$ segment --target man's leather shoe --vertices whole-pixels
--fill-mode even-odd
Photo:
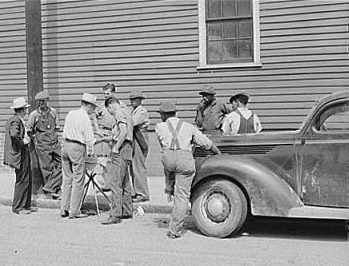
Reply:
[[[60,215],[62,218],[65,218],[69,216],[69,212],[66,210],[61,210]]]
[[[135,203],[144,202],[149,201],[149,198],[141,197],[136,197],[132,199],[132,202]]]
[[[70,214],[69,215],[69,219],[83,218],[87,218],[88,216],[88,214],[83,213],[79,213],[74,215]]]
[[[171,239],[175,239],[180,238],[180,235],[177,235],[169,231],[168,231],[166,235],[168,237]]]
[[[133,217],[133,215],[126,215],[122,216],[122,219],[132,219]]]
[[[23,215],[27,215],[31,213],[31,212],[32,211],[23,209],[15,213],[18,214]]]
[[[49,189],[47,189],[43,187],[42,189],[44,193],[51,194],[55,192]]]
[[[38,212],[38,209],[40,208],[36,207],[31,207],[27,209],[25,209],[31,212]]]
[[[120,223],[123,221],[119,218],[114,217],[110,217],[106,220],[101,222],[101,224],[105,225],[116,224]]]

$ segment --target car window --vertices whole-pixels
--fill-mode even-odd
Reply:
[[[340,133],[344,131],[348,131],[349,133],[349,102],[347,101],[345,102],[339,103],[334,106],[329,106],[329,108],[324,111],[320,116],[316,127],[316,130],[326,133]]]

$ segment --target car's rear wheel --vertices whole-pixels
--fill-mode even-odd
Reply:
[[[247,213],[247,201],[244,194],[238,186],[232,182],[224,179],[214,179],[216,180],[211,180],[199,185],[194,191],[192,197],[192,213],[196,225],[202,233],[208,236],[219,237],[221,238],[236,234],[242,227],[246,219]]]

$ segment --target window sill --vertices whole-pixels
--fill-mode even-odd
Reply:
[[[227,64],[223,64],[219,65],[220,64],[214,65],[208,65],[198,66],[197,69],[198,71],[213,70],[229,69],[242,68],[261,68],[263,64],[259,63],[238,63],[236,64],[230,64],[232,65]]]

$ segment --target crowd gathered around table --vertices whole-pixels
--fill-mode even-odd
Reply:
[[[16,177],[12,209],[15,214],[28,214],[38,211],[37,207],[31,206],[33,176],[31,160],[35,157],[42,177],[41,189],[45,197],[60,201],[60,217],[74,219],[87,217],[89,215],[81,211],[83,200],[87,158],[98,157],[98,164],[95,170],[98,175],[98,182],[103,191],[111,191],[109,217],[101,222],[103,225],[118,224],[124,219],[133,219],[133,203],[146,202],[150,200],[147,176],[146,160],[149,153],[149,143],[148,128],[150,124],[148,113],[142,102],[147,97],[140,91],[130,92],[130,107],[117,97],[117,87],[109,82],[102,89],[105,100],[102,104],[97,104],[97,97],[89,93],[83,93],[79,107],[69,112],[66,116],[62,134],[62,141],[59,141],[60,126],[57,111],[49,105],[49,93],[45,90],[38,93],[35,98],[36,107],[24,121],[29,105],[24,97],[14,99],[11,107],[15,112],[7,121],[5,131],[4,164],[14,168]],[[211,86],[204,86],[199,93],[202,97],[196,111],[195,125],[185,121],[177,116],[178,110],[176,104],[171,101],[162,102],[158,110],[162,122],[155,124],[155,130],[161,149],[161,161],[163,165],[165,178],[165,192],[169,202],[173,201],[173,208],[167,236],[174,240],[182,235],[184,221],[188,213],[191,186],[195,173],[195,163],[193,155],[193,146],[200,146],[216,154],[220,154],[219,149],[205,134],[214,131],[226,135],[249,133],[258,133],[263,129],[258,116],[247,107],[250,97],[247,91],[238,91],[231,96],[228,103],[217,99],[215,89]]]

